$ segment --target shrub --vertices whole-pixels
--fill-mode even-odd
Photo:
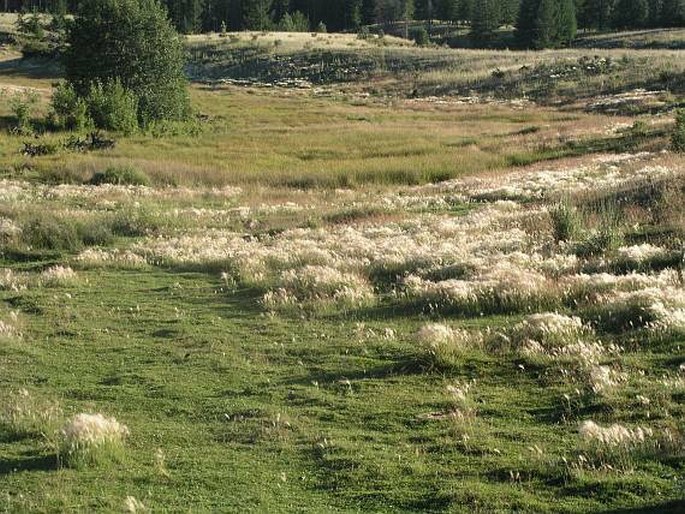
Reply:
[[[78,96],[73,87],[67,83],[60,83],[54,88],[51,104],[52,110],[50,114],[51,122],[55,127],[79,131],[84,130],[91,127],[93,123],[88,113],[88,107],[86,101]]]
[[[148,176],[142,171],[131,166],[112,166],[102,172],[98,172],[94,174],[90,181],[91,185],[102,185],[104,184],[145,186],[150,184]]]
[[[89,114],[97,128],[130,134],[136,131],[138,127],[138,100],[134,94],[122,86],[121,82],[116,80],[103,84],[99,83],[92,85],[86,98]]]
[[[577,212],[572,206],[567,203],[559,203],[552,208],[549,212],[551,218],[554,238],[556,242],[566,241],[570,241],[578,234],[580,221]]]
[[[29,134],[33,132],[31,125],[31,121],[33,110],[38,102],[38,95],[34,91],[26,90],[24,92],[14,94],[9,100],[9,107],[16,120],[15,129],[22,134]]]
[[[429,39],[429,35],[425,27],[421,26],[419,27],[415,27],[411,29],[409,33],[410,39],[412,39],[417,45],[422,46],[429,44],[430,40]]]
[[[53,217],[36,215],[26,221],[22,228],[22,241],[28,246],[33,248],[62,251],[77,251],[81,246],[81,241],[78,235],[75,225],[63,220],[59,220]]]
[[[65,53],[64,62],[67,81],[71,83],[79,96],[86,97],[91,93],[91,88],[100,84],[106,85],[118,80],[125,91],[130,91],[137,99],[137,118],[143,126],[153,120],[168,119],[186,119],[191,111],[186,79],[183,70],[185,56],[182,42],[173,28],[162,3],[156,0],[90,0],[86,2],[79,2],[68,38],[69,45]],[[129,100],[124,100],[125,104],[130,107]]]
[[[674,150],[678,152],[685,152],[685,110],[680,110],[676,115],[676,120],[675,129],[671,137],[671,143]]]

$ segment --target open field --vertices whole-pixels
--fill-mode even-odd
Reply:
[[[201,115],[192,127],[169,127],[118,139],[111,151],[76,152],[63,147],[72,134],[51,132],[35,138],[10,133],[14,117],[7,101],[0,108],[0,512],[681,512],[685,507],[685,211],[685,157],[668,149],[674,107],[683,101],[681,90],[633,91],[649,82],[641,61],[681,77],[685,66],[682,55],[660,50],[606,52],[624,67],[602,69],[590,79],[571,74],[552,79],[559,87],[538,102],[487,85],[532,60],[547,66],[584,59],[582,51],[524,53],[393,48],[397,69],[348,78],[304,82],[252,73],[228,74],[240,47],[265,59],[260,39],[269,40],[268,63],[288,53],[297,64],[311,60],[311,52],[345,51],[358,41],[348,36],[306,35],[275,45],[282,35],[191,38],[192,104]],[[0,65],[0,87],[10,97],[28,87],[37,93],[36,118],[48,111],[49,88],[59,71],[16,61],[11,53]],[[31,157],[20,154],[24,142],[57,144],[54,155]],[[357,67],[388,50],[368,40],[357,47]],[[483,87],[469,95],[456,91],[461,87]],[[402,83],[412,65],[414,82]],[[571,99],[573,85],[585,93]]]

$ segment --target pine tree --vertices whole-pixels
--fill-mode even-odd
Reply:
[[[663,3],[661,15],[661,25],[666,27],[675,26],[681,26],[685,25],[685,0],[663,0]]]
[[[243,3],[243,16],[245,28],[252,30],[269,30],[273,24],[270,13],[272,4],[272,0],[245,0]]]
[[[523,48],[528,48],[532,47],[536,36],[537,17],[540,0],[522,0],[520,6],[516,26],[515,35],[518,45]]]
[[[557,36],[558,5],[556,0],[540,0],[536,16],[533,43],[534,47],[540,49],[554,46]]]
[[[577,24],[574,0],[560,0],[557,22],[557,29],[556,40],[557,44],[566,45],[570,45],[573,39],[575,38],[577,30]]]
[[[485,40],[493,38],[499,26],[499,8],[497,0],[475,0],[471,23],[471,30],[470,35],[473,39],[480,40]]]
[[[647,0],[618,0],[614,10],[612,21],[613,26],[618,29],[637,28],[642,27],[646,24],[649,12]]]

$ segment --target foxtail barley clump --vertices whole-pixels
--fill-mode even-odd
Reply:
[[[27,390],[23,388],[9,394],[0,405],[0,424],[15,436],[49,435],[53,433],[61,420],[62,412],[61,408],[57,402],[49,401],[34,396]]]
[[[19,291],[26,289],[28,285],[28,275],[25,273],[17,273],[10,269],[6,268],[2,268],[0,271],[0,290]]]
[[[298,269],[287,270],[282,273],[280,279],[280,287],[264,295],[263,304],[270,309],[276,309],[289,306],[304,306],[311,307],[315,310],[330,306],[355,308],[368,304],[374,299],[373,289],[366,279],[356,274],[345,272],[326,266],[313,266],[309,265]]]
[[[596,363],[604,352],[604,348],[598,343],[585,340],[593,335],[592,330],[582,322],[580,318],[567,316],[556,313],[541,313],[526,317],[523,321],[513,327],[511,334],[511,340],[515,349],[525,356],[532,357],[540,356],[554,359],[567,357],[579,360],[583,364]]]
[[[604,427],[590,420],[586,420],[579,425],[579,434],[583,442],[585,455],[581,462],[590,467],[610,470],[617,469],[625,471],[632,469],[632,454],[638,451],[653,450],[660,446],[660,441],[651,428],[638,426],[632,429],[617,423]]]
[[[80,413],[73,418],[60,430],[59,455],[60,461],[69,467],[82,468],[91,465],[96,465],[119,459],[123,453],[125,437],[129,435],[129,430],[125,425],[121,424],[113,418],[108,418],[100,414]]]
[[[123,511],[126,513],[131,514],[145,513],[149,511],[145,505],[141,501],[137,499],[133,496],[128,496],[125,498]]]
[[[423,326],[417,333],[415,338],[421,353],[419,358],[422,365],[429,369],[448,369],[457,365],[463,357],[465,352],[476,347],[480,342],[480,337],[464,330],[454,329],[446,325],[438,323],[430,323]]]
[[[142,256],[129,250],[113,249],[115,250],[108,250],[96,248],[89,248],[84,250],[76,257],[75,261],[83,265],[90,266],[113,266],[121,268],[138,268],[143,266],[147,263],[146,259]]]
[[[0,318],[0,339],[5,338],[10,338],[21,337],[21,333],[18,327],[19,321],[19,317],[16,311],[10,311],[8,316],[4,320]]]
[[[605,330],[618,332],[627,330],[643,328],[655,333],[680,332],[685,330],[685,292],[681,287],[651,287],[636,291],[618,292],[608,296],[603,303],[594,313],[596,323]]]
[[[40,279],[41,282],[44,286],[51,287],[63,285],[71,283],[76,280],[76,274],[71,267],[58,265],[48,268],[41,272]]]

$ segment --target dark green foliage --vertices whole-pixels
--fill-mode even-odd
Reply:
[[[131,166],[121,166],[117,167],[108,167],[105,171],[95,173],[89,182],[94,185],[110,184],[119,185],[149,185],[150,182],[148,176],[142,171]]]
[[[676,151],[681,153],[685,152],[685,110],[680,110],[676,115],[676,119],[675,128],[673,133],[671,139],[672,148]]]
[[[84,98],[79,97],[71,84],[61,82],[54,88],[51,105],[52,111],[50,115],[52,124],[58,128],[80,131],[89,128],[92,124],[92,120],[88,113],[88,107]]]
[[[286,32],[306,32],[310,30],[310,26],[308,18],[304,14],[299,11],[295,11],[293,14],[285,13],[281,19],[278,29]]]
[[[270,15],[272,0],[251,0],[243,3],[243,13],[244,27],[251,30],[268,30],[272,28],[273,22]]]
[[[545,48],[562,46],[570,43],[575,36],[577,27],[575,7],[573,0],[522,0],[516,30],[516,37],[521,47],[530,48]]]
[[[9,106],[11,111],[15,118],[15,125],[14,129],[21,134],[29,134],[33,132],[31,122],[33,111],[38,101],[37,93],[27,90],[22,93],[15,93],[9,100]]]
[[[69,34],[70,47],[65,56],[65,66],[67,79],[80,97],[88,97],[94,85],[119,81],[122,87],[136,96],[138,101],[138,119],[140,124],[145,125],[154,120],[167,119],[185,119],[189,113],[189,99],[183,74],[184,54],[182,44],[167,18],[164,9],[154,0],[94,0],[82,3]]]
[[[411,38],[417,45],[422,46],[427,44],[430,42],[428,33],[424,25],[419,27],[415,27],[411,29],[409,33]]]
[[[613,13],[613,26],[619,29],[636,28],[643,27],[647,21],[649,12],[647,0],[618,0]]]
[[[81,246],[81,242],[78,235],[75,224],[69,222],[65,220],[60,220],[46,213],[36,215],[26,221],[22,227],[22,240],[24,244],[34,249],[62,251],[68,251],[72,252],[78,250]]]
[[[471,26],[471,37],[478,40],[491,39],[494,35],[500,24],[500,18],[497,0],[481,0],[474,3]]]
[[[575,208],[571,205],[567,203],[561,203],[551,208],[550,214],[555,242],[570,241],[579,233],[581,228],[579,216]]]
[[[570,45],[573,39],[575,38],[577,30],[577,21],[575,4],[573,0],[561,0],[559,4],[559,9],[557,17],[557,29],[556,38],[559,44],[564,45]]]
[[[117,79],[104,85],[99,83],[92,85],[86,99],[89,114],[96,128],[130,134],[136,131],[138,127],[138,100],[132,92],[125,89]]]

